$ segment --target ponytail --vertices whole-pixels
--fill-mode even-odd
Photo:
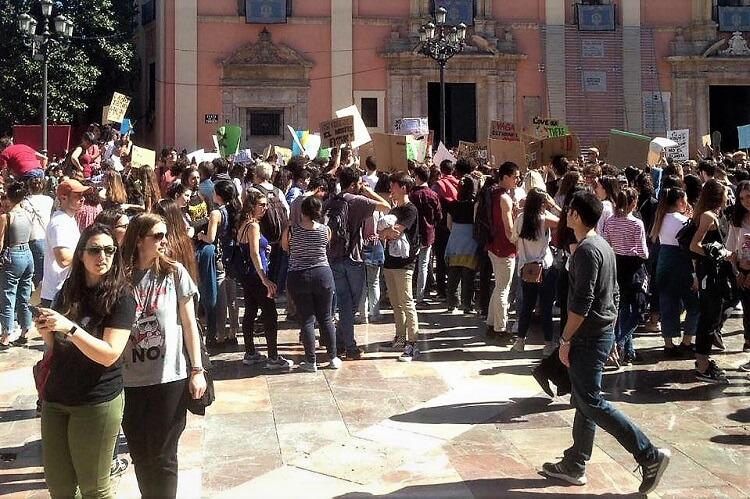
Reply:
[[[623,217],[627,215],[638,198],[638,193],[634,188],[626,187],[618,192],[615,198],[615,215],[619,217]]]
[[[684,198],[686,194],[682,188],[676,187],[666,189],[662,189],[660,193],[659,201],[655,215],[653,226],[649,236],[652,242],[656,242],[658,238],[664,217],[669,211],[675,207],[679,200]]]

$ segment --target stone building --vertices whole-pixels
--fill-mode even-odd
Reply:
[[[253,148],[270,143],[286,144],[291,140],[285,126],[314,130],[336,110],[356,103],[371,131],[391,131],[395,120],[405,117],[429,116],[431,129],[438,127],[439,105],[438,66],[431,60],[415,52],[419,27],[429,19],[436,3],[449,8],[449,21],[469,24],[468,46],[447,65],[447,142],[484,140],[491,120],[510,121],[527,128],[536,116],[556,118],[580,135],[585,146],[605,138],[612,127],[657,136],[669,129],[690,129],[691,148],[694,153],[703,135],[720,130],[725,148],[737,147],[736,126],[750,123],[750,57],[744,32],[750,31],[750,0],[141,0],[141,27],[138,37],[142,64],[142,130],[153,147],[169,144],[188,149],[212,146],[211,135],[220,124],[239,124],[244,128],[243,145]]]

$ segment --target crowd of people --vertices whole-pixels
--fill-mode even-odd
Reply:
[[[509,344],[513,352],[523,352],[537,310],[544,339],[543,357],[555,355],[578,376],[572,390],[582,421],[563,462],[544,465],[546,474],[583,484],[595,424],[622,429],[618,438],[644,468],[644,490],[653,490],[669,458],[666,451],[654,448],[643,434],[600,398],[601,370],[605,362],[618,366],[640,360],[632,339],[637,327],[662,334],[666,359],[695,359],[695,378],[707,383],[727,383],[726,372],[710,357],[713,350],[723,350],[722,327],[734,307],[750,310],[750,164],[743,152],[679,164],[664,157],[658,166],[620,169],[600,160],[596,148],[574,161],[561,156],[535,170],[506,161],[495,167],[468,156],[432,165],[409,162],[408,171],[388,172],[373,157],[360,158],[349,148],[333,149],[330,159],[311,161],[297,155],[285,163],[274,155],[239,164],[223,158],[196,163],[172,147],[163,149],[154,167],[130,165],[130,141],[110,128],[92,125],[69,155],[43,167],[45,158],[26,146],[0,139],[0,167],[4,167],[0,223],[0,300],[1,350],[26,344],[34,325],[46,344],[50,375],[40,388],[45,474],[52,496],[99,494],[108,491],[110,464],[122,423],[143,496],[176,496],[177,445],[185,424],[188,401],[202,396],[207,386],[201,355],[201,334],[210,350],[239,351],[238,334],[242,333],[245,365],[286,372],[295,366],[278,346],[279,298],[284,295],[286,319],[298,322],[305,355],[298,368],[313,373],[320,367],[315,326],[329,369],[367,354],[357,342],[354,324],[383,321],[383,303],[393,310],[394,336],[389,346],[403,363],[420,358],[420,311],[445,302],[446,313],[465,316],[468,326],[484,317],[486,341]],[[594,371],[580,367],[584,355],[603,358]],[[750,326],[746,317],[744,351],[750,352]],[[40,307],[31,306],[33,289],[39,289]],[[738,367],[750,372],[750,362]],[[266,342],[258,345],[256,331]]]

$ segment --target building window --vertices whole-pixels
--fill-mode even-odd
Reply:
[[[263,24],[276,23],[286,23],[287,17],[292,17],[292,0],[238,0],[238,15],[245,17],[246,23],[259,23]]]
[[[746,0],[719,0],[714,11],[714,20],[718,22],[719,26],[719,31],[724,32],[732,32],[736,31],[745,32],[750,31],[750,1]]]
[[[144,26],[152,22],[156,19],[156,0],[146,0],[141,6],[141,22]]]
[[[463,23],[471,27],[474,23],[474,18],[476,10],[476,0],[435,0],[430,2],[430,11],[433,15],[436,8],[442,7],[447,10],[446,23],[453,26]]]
[[[270,136],[282,136],[283,114],[283,110],[248,110],[247,137]]]
[[[374,97],[363,97],[360,102],[361,116],[366,127],[371,128],[375,128],[379,127],[378,116],[378,99]]]
[[[148,78],[148,96],[149,94],[148,107],[149,111],[154,111],[156,107],[156,63],[150,63],[148,70],[149,77]]]
[[[353,93],[354,102],[358,109],[365,125],[370,132],[385,132],[387,128],[385,114],[385,91],[365,91],[355,90]]]
[[[596,3],[584,3],[576,4],[576,23],[580,31],[615,31],[616,17],[615,5],[609,4],[600,0]]]

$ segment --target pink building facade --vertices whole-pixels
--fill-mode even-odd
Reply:
[[[611,127],[656,136],[670,129],[690,129],[691,150],[695,152],[703,135],[720,130],[731,148],[733,127],[750,123],[750,56],[743,33],[732,35],[733,30],[749,31],[750,1],[740,0],[435,0],[449,7],[451,19],[469,20],[468,46],[446,66],[448,142],[485,140],[492,120],[511,121],[519,128],[529,128],[535,117],[555,118],[580,135],[585,146],[606,138]],[[243,126],[243,147],[258,148],[270,143],[285,145],[291,141],[286,127],[315,130],[338,109],[356,104],[370,130],[390,132],[397,118],[429,116],[431,129],[438,122],[438,67],[433,61],[415,52],[419,27],[430,18],[434,0],[174,0],[141,0],[143,20],[138,37],[142,64],[142,116],[147,116],[144,140],[154,148],[172,144],[180,149],[212,148],[212,135],[223,123]],[[265,22],[281,13],[280,23]],[[286,3],[286,12],[273,10]]]

